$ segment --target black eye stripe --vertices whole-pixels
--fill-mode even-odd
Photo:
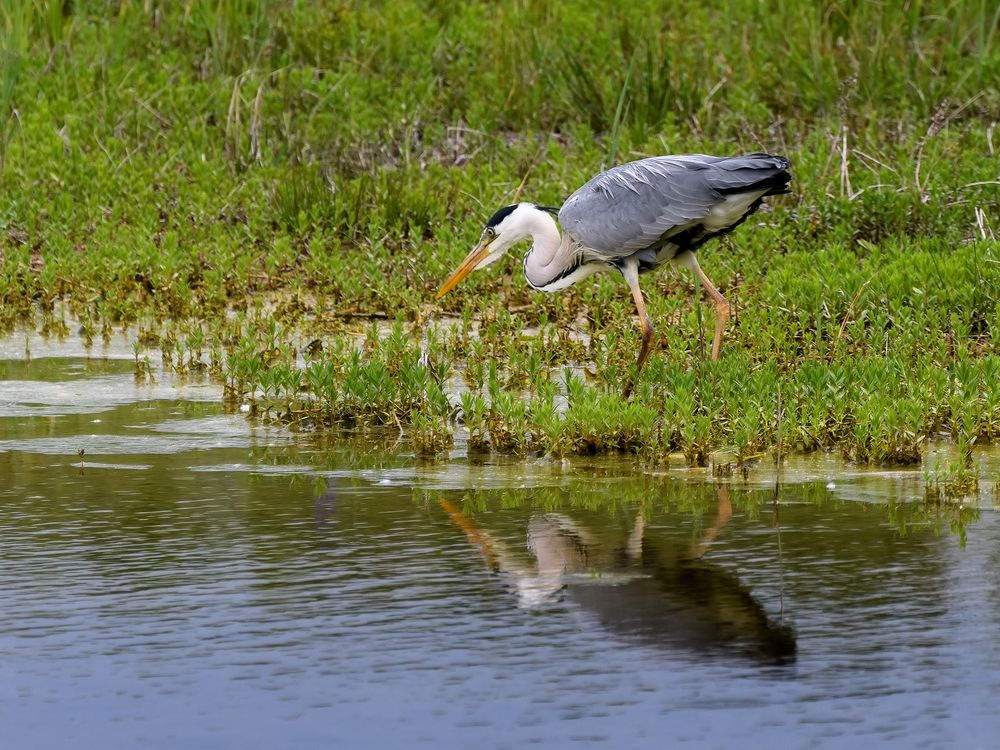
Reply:
[[[517,208],[517,205],[511,205],[500,209],[493,215],[487,223],[487,228],[494,228],[506,218],[511,213]]]

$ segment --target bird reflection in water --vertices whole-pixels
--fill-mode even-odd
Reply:
[[[324,531],[336,527],[338,504],[337,480],[333,478],[325,478],[317,489],[319,490],[314,500],[314,520],[316,531]]]
[[[482,552],[489,567],[499,573],[517,594],[520,606],[536,608],[561,600],[596,618],[604,628],[626,640],[648,646],[705,655],[732,656],[763,664],[789,664],[796,658],[795,629],[772,618],[736,575],[705,560],[705,552],[733,514],[727,486],[716,487],[718,509],[714,520],[693,546],[647,535],[645,515],[640,507],[624,545],[611,544],[564,513],[544,513],[530,517],[526,536],[533,560],[527,559],[482,528],[442,497],[440,503],[451,519]]]

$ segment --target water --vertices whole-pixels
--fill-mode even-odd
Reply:
[[[0,650],[0,718],[4,747],[207,748],[626,746],[893,747],[994,747],[1000,728],[1000,526],[986,489],[976,508],[942,517],[907,502],[922,495],[922,472],[848,470],[831,457],[796,459],[786,468],[776,507],[773,479],[764,469],[717,487],[702,472],[672,468],[648,474],[623,461],[470,462],[458,452],[450,461],[421,465],[392,432],[339,440],[251,426],[241,416],[222,413],[217,388],[204,384],[135,386],[128,360],[65,358],[0,361]],[[996,475],[996,451],[980,453],[985,478]]]

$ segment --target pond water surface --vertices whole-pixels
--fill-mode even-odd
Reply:
[[[0,615],[0,719],[5,747],[202,748],[523,747],[996,747],[1000,729],[1000,525],[987,492],[965,512],[929,513],[920,503],[924,473],[850,470],[831,457],[794,460],[778,490],[765,470],[715,485],[703,470],[646,470],[629,461],[471,460],[459,449],[449,460],[422,465],[394,433],[336,439],[250,425],[242,416],[223,413],[218,388],[204,384],[135,385],[128,360],[66,357],[0,361]],[[978,454],[987,486],[1000,464],[996,452]]]

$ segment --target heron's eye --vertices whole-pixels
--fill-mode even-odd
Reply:
[[[487,239],[491,239],[495,238],[496,234],[495,230],[491,227],[487,227],[484,233]]]

